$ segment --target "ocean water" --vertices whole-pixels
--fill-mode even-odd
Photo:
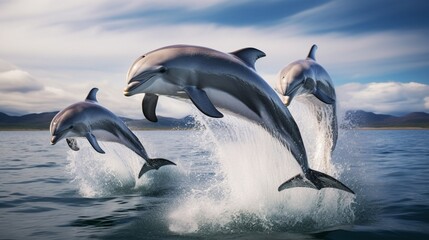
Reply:
[[[178,166],[166,166],[157,171],[152,171],[137,179],[143,160],[123,146],[112,143],[100,143],[106,154],[102,155],[95,152],[86,140],[78,140],[81,150],[77,152],[70,150],[64,140],[53,147],[49,144],[50,136],[48,131],[12,131],[0,132],[0,239],[241,239],[429,239],[429,130],[340,130],[337,146],[331,159],[326,153],[328,146],[325,135],[315,134],[314,123],[309,123],[303,134],[311,167],[329,173],[356,191],[356,195],[333,189],[319,190],[298,188],[277,192],[277,188],[282,182],[299,173],[299,167],[287,150],[261,128],[255,125],[231,116],[220,119],[210,119],[199,116],[200,130],[160,131],[136,131],[137,135],[151,157],[163,157],[175,162]]]

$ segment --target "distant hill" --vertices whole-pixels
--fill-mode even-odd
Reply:
[[[424,112],[415,112],[407,114],[403,116],[395,116],[383,114],[376,114],[371,112],[367,112],[360,110],[350,111],[346,112],[343,126],[347,124],[353,127],[387,128],[429,128],[429,114]]]
[[[29,114],[21,116],[10,116],[4,113],[0,112],[0,130],[44,130],[44,129],[48,130],[50,123],[52,119],[58,112],[49,112],[34,114]],[[127,125],[129,127],[134,130],[153,129],[172,129],[176,128],[183,129],[191,128],[195,126],[195,122],[194,118],[190,116],[180,119],[171,118],[165,117],[160,116],[157,123],[152,123],[145,119],[140,120],[120,117]]]
[[[343,123],[340,127],[347,128],[353,127],[364,128],[366,127],[371,128],[429,128],[429,114],[424,112],[413,112],[400,117],[383,114],[377,114],[358,110],[356,111],[350,111],[346,112]],[[4,113],[0,112],[0,130],[26,130],[49,129],[50,122],[57,112],[49,112],[34,114],[29,114],[21,116],[10,116]],[[179,119],[164,117],[159,116],[157,123],[152,123],[145,119],[140,119],[121,118],[131,129],[135,130],[158,129],[187,129],[195,127],[196,125],[195,119],[191,116]]]
[[[19,129],[49,129],[50,122],[57,112],[48,112],[36,114],[29,114],[21,116],[10,116],[4,113],[0,113],[0,130]]]

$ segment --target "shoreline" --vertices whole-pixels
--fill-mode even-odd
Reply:
[[[421,127],[358,127],[360,128],[355,128],[353,129],[362,130],[429,130],[429,128]]]

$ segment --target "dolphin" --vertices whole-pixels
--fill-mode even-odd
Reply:
[[[329,123],[333,137],[332,151],[334,150],[338,136],[338,127],[336,113],[336,95],[333,83],[328,73],[321,65],[316,62],[315,53],[316,55],[317,45],[312,45],[306,59],[296,61],[291,63],[281,70],[278,77],[275,90],[282,95],[281,97],[284,104],[288,106],[294,97],[300,96],[304,96],[308,99],[310,103],[316,106],[322,106],[332,108],[332,115],[329,120]]]
[[[105,153],[96,140],[120,143],[130,149],[143,158],[146,162],[141,169],[138,176],[139,178],[146,172],[153,169],[158,169],[162,166],[167,165],[176,165],[168,160],[160,158],[149,158],[143,146],[139,140],[125,124],[120,118],[107,109],[98,104],[96,97],[97,88],[92,88],[84,101],[76,103],[67,107],[54,116],[50,124],[51,144],[54,145],[59,141],[65,138],[70,148],[75,151],[80,150],[74,137],[85,137],[96,151],[103,154]]]
[[[298,128],[293,118],[276,93],[256,72],[254,65],[257,59],[266,56],[263,52],[254,48],[245,48],[229,53],[225,53],[204,47],[185,45],[172,45],[155,50],[141,56],[131,66],[127,74],[128,85],[124,90],[124,96],[130,96],[140,93],[145,93],[142,104],[143,112],[147,120],[157,121],[155,110],[159,94],[177,98],[190,99],[201,112],[210,117],[219,118],[224,116],[218,109],[222,109],[245,118],[263,127],[289,149],[301,167],[303,172],[280,185],[278,191],[294,187],[308,187],[316,189],[332,187],[344,190],[353,193],[348,187],[328,175],[309,168],[305,148]]]

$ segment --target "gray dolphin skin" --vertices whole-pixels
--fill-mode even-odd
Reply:
[[[333,115],[330,120],[330,125],[333,136],[332,152],[334,150],[338,136],[338,127],[336,115],[336,95],[334,86],[330,77],[326,70],[321,65],[316,62],[315,53],[316,55],[317,45],[313,45],[310,50],[306,59],[296,61],[291,63],[281,70],[276,86],[276,91],[282,95],[283,102],[287,107],[295,96],[306,96],[311,103],[315,105],[322,103],[331,106]],[[309,96],[314,96],[314,98]]]
[[[143,101],[143,112],[148,120],[156,120],[155,110],[159,94],[177,98],[190,99],[199,110],[210,117],[220,118],[224,116],[218,109],[222,109],[250,120],[264,128],[290,150],[302,169],[302,173],[280,185],[279,190],[295,187],[307,187],[318,189],[329,187],[337,188],[353,193],[348,187],[328,175],[316,171],[309,168],[305,148],[298,128],[290,113],[273,89],[256,73],[254,65],[257,59],[266,56],[263,52],[254,48],[246,48],[230,53],[225,53],[203,47],[184,45],[175,45],[158,49],[139,57],[131,66],[127,75],[128,86],[124,90],[124,96],[130,96],[140,93],[145,93]]]
[[[284,96],[283,101],[287,107],[294,96],[305,94],[312,94],[321,101],[327,104],[335,104],[336,99],[335,90],[330,76],[324,68],[315,61],[315,53],[317,49],[317,45],[313,45],[306,59],[296,61],[286,66],[280,73],[276,88],[279,93]]]
[[[133,151],[140,156],[146,161],[138,175],[139,178],[146,172],[153,169],[158,169],[162,166],[167,165],[176,165],[168,160],[160,158],[149,158],[143,146],[139,140],[125,124],[122,120],[110,111],[98,104],[96,97],[97,88],[93,88],[88,94],[86,100],[69,106],[58,113],[52,120],[50,126],[50,132],[52,136],[50,144],[54,145],[59,141],[65,138],[69,146],[73,150],[78,151],[77,141],[73,137],[85,137],[96,151],[100,153],[105,153],[96,140],[120,143]]]

